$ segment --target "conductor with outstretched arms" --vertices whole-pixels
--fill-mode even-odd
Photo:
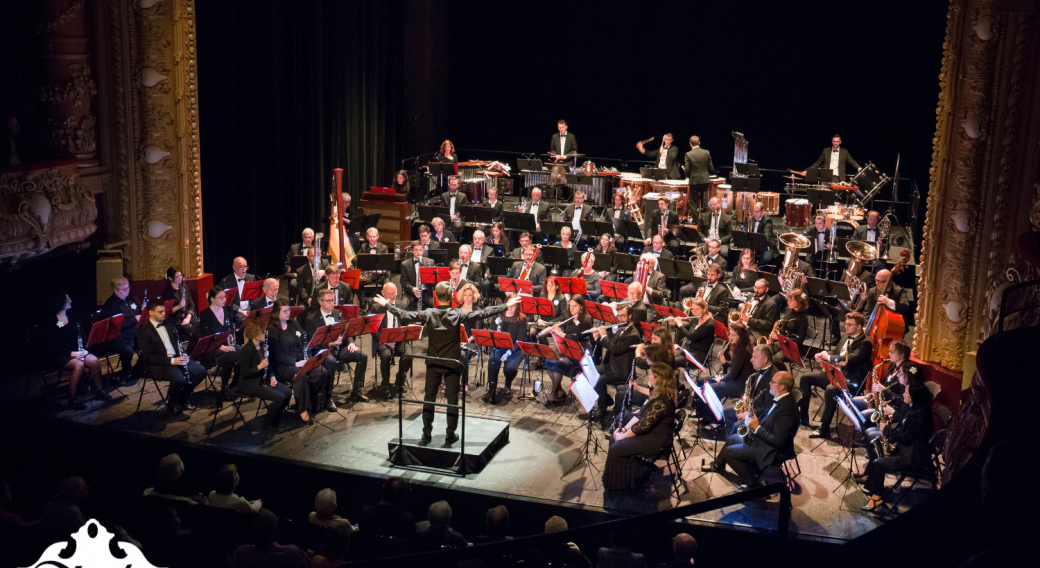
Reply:
[[[385,306],[388,313],[399,319],[401,325],[423,325],[429,337],[428,356],[458,361],[462,359],[459,328],[463,321],[482,319],[503,313],[511,306],[520,303],[520,296],[513,296],[504,304],[477,311],[466,311],[452,307],[452,292],[450,283],[446,281],[437,284],[434,291],[436,307],[419,311],[405,311],[391,304],[380,294],[373,299],[381,306]],[[448,365],[440,361],[428,360],[424,401],[434,403],[443,380],[445,388],[446,403],[450,405],[458,405],[461,369],[454,365]],[[419,446],[427,446],[431,441],[435,406],[426,403],[423,408],[423,433]],[[444,447],[450,447],[459,438],[455,433],[458,423],[458,407],[450,406],[447,410],[447,427]]]
[[[840,136],[836,134],[832,137],[832,142],[831,147],[823,149],[821,155],[809,168],[818,168],[822,167],[832,170],[833,176],[833,182],[841,182],[846,181],[846,164],[851,165],[856,172],[860,169],[859,165],[851,156],[848,150],[841,147],[842,140]],[[806,172],[796,172],[804,176]]]

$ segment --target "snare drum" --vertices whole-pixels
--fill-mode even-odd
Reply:
[[[585,161],[584,164],[584,174],[591,175],[595,174],[596,170],[594,163],[591,161]]]
[[[470,178],[462,181],[463,189],[467,196],[467,200],[472,203],[478,203],[483,201],[486,195],[486,178]]]
[[[756,194],[753,192],[735,192],[734,197],[733,212],[737,223],[746,223],[747,219],[751,217],[753,207],[756,200]]]
[[[807,199],[787,199],[785,202],[785,224],[790,228],[807,228],[811,223],[811,205]]]
[[[764,192],[760,192],[757,195],[757,200],[763,204],[764,213],[771,216],[775,216],[779,215],[779,193]]]

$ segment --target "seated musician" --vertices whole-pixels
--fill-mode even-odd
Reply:
[[[451,230],[446,230],[444,221],[440,217],[435,217],[432,221],[433,230],[432,239],[440,243],[450,242],[452,243],[457,242],[454,234]]]
[[[632,322],[632,309],[628,306],[619,306],[616,315],[618,322],[616,328],[603,326],[594,329],[592,334],[593,340],[609,353],[610,357],[606,364],[597,365],[600,378],[595,388],[599,395],[598,404],[590,417],[594,420],[602,419],[607,416],[607,411],[614,403],[607,390],[608,385],[618,386],[635,378],[634,371],[635,345],[641,344],[642,332],[638,325]]]
[[[808,278],[816,276],[810,264],[804,261],[799,258],[796,262],[795,269],[802,274],[801,278],[797,279],[792,291],[796,290],[804,293],[808,293]],[[773,296],[774,303],[777,305],[777,312],[782,313],[787,310],[789,298],[780,293]]]
[[[480,264],[485,263],[486,259],[492,255],[493,248],[489,244],[485,244],[486,242],[485,233],[478,229],[473,232],[472,238],[473,242],[470,247],[471,255],[466,261]]]
[[[623,189],[619,189],[614,192],[612,202],[605,208],[603,220],[610,223],[612,219],[629,220],[630,216],[627,206],[627,195]],[[617,237],[620,235],[613,235]]]
[[[821,352],[816,354],[815,360],[819,362],[827,362],[839,368],[845,377],[850,392],[855,392],[865,379],[871,368],[871,360],[872,346],[869,338],[864,332],[865,321],[863,315],[857,312],[850,312],[845,316],[845,333],[840,341],[841,347],[836,354]],[[809,428],[809,405],[812,386],[825,387],[824,406],[820,427],[809,436],[813,438],[828,438],[830,434],[830,424],[836,409],[839,390],[831,384],[824,371],[805,373],[800,378],[799,386],[803,395],[800,401],[800,423]]]
[[[524,231],[519,234],[518,238],[519,246],[511,250],[511,256],[516,259],[522,259],[524,251],[527,247],[532,246],[532,236],[528,231]],[[538,258],[540,257],[540,252]]]
[[[612,255],[618,252],[612,236],[605,232],[600,238],[598,243],[591,252],[611,255],[611,271],[601,271],[598,273],[601,280],[605,280],[616,281],[618,270],[616,260]]]
[[[302,256],[306,254],[307,250],[315,246],[315,232],[310,228],[306,228],[302,231],[301,242],[292,244],[286,256],[284,272],[288,273],[292,273],[292,259],[296,256]]]
[[[69,388],[69,398],[66,407],[72,410],[86,410],[88,406],[76,400],[78,386],[84,371],[89,372],[95,389],[94,398],[103,401],[112,400],[111,396],[102,390],[102,378],[101,367],[97,357],[86,350],[86,345],[90,330],[90,325],[81,325],[67,313],[72,304],[71,300],[65,290],[57,290],[47,296],[48,310],[55,315],[39,325],[40,335],[32,339],[38,343],[32,347],[38,348],[42,360],[48,365],[68,372]]]
[[[731,285],[735,287],[745,294],[751,292],[754,287],[755,281],[759,280],[758,271],[758,267],[753,249],[744,249],[741,253],[738,264],[732,272]],[[746,275],[744,271],[750,271]]]
[[[907,319],[911,316],[909,295],[907,290],[893,283],[889,284],[891,273],[888,269],[882,269],[875,274],[875,285],[860,295],[852,310],[865,314],[872,314],[878,302]],[[884,289],[885,293],[880,292]]]
[[[862,507],[864,511],[874,511],[884,502],[882,497],[885,492],[885,478],[887,474],[902,471],[929,472],[933,467],[931,448],[932,444],[931,439],[934,429],[932,414],[932,397],[930,391],[920,380],[910,380],[903,394],[903,401],[907,406],[903,412],[894,416],[891,422],[883,430],[885,436],[890,442],[894,442],[894,451],[887,456],[875,458],[869,462],[863,475],[854,477],[862,486],[863,491],[871,497],[868,504]]]
[[[715,320],[707,302],[700,298],[693,298],[690,302],[690,307],[687,314],[692,318],[685,322],[675,322],[678,326],[675,332],[675,339],[681,345],[685,344],[690,353],[701,363],[705,363],[705,359],[715,340]]]
[[[917,365],[910,361],[910,347],[905,343],[899,340],[890,342],[890,362],[888,370],[884,376],[876,377],[870,382],[868,395],[852,397],[853,404],[859,409],[870,424],[864,432],[868,441],[881,434],[881,429],[871,419],[872,414],[877,410],[881,410],[885,416],[890,417],[903,408],[902,396],[907,380],[919,380],[920,371]],[[867,455],[872,459],[877,457],[872,446],[868,446]]]
[[[804,251],[808,256],[811,266],[818,268],[822,266],[827,260],[832,246],[830,239],[830,232],[826,226],[826,218],[821,212],[814,217],[814,227],[810,228],[806,233],[807,239],[808,237],[812,245]]]
[[[659,148],[647,151],[642,142],[638,142],[636,146],[637,150],[646,157],[654,162],[654,167],[658,169],[662,169],[667,171],[668,179],[678,180],[682,178],[680,167],[678,162],[679,150],[677,146],[672,145],[673,137],[671,133],[666,133],[662,138],[662,143]]]
[[[250,311],[258,310],[273,306],[278,299],[279,285],[279,280],[272,278],[267,278],[263,283],[260,296],[250,302]]]
[[[463,244],[459,248],[460,278],[467,281],[472,282],[477,286],[481,287],[484,281],[484,273],[486,265],[480,262],[476,262],[472,260],[473,248],[471,245]]]
[[[755,371],[751,360],[752,354],[752,343],[748,328],[740,322],[734,322],[729,325],[729,348],[719,352],[718,356],[724,370],[729,369],[725,375],[717,375],[706,382],[713,390],[720,400],[727,397],[737,399],[743,395],[747,378]],[[710,410],[702,402],[698,402],[698,416],[704,421],[712,421]]]
[[[726,267],[725,260],[728,256],[729,246],[732,242],[732,217],[722,212],[721,203],[719,197],[714,197],[709,200],[709,210],[701,215],[697,226],[698,230],[706,241],[716,239],[720,242],[719,251],[713,254],[709,248],[710,261],[715,262],[714,257],[720,254],[724,271]]]
[[[543,328],[554,323],[561,321],[569,317],[568,308],[568,298],[559,289],[559,281],[557,276],[549,276],[545,281],[544,285],[541,292],[538,296],[549,300],[553,303],[555,315],[546,320],[539,316],[535,323],[539,328]]]
[[[756,416],[764,416],[773,402],[772,398],[769,394],[769,384],[773,376],[779,371],[771,362],[771,353],[767,345],[756,345],[752,350],[751,362],[754,370],[748,378],[750,385],[750,399],[744,401],[745,407],[748,403],[754,408]],[[725,430],[727,437],[736,434],[739,426],[743,421],[743,415],[738,419],[738,413],[735,408],[725,408],[723,412],[723,419],[725,423]],[[745,383],[745,392],[748,392],[748,383]]]
[[[296,279],[297,287],[296,305],[306,306],[309,310],[314,308],[312,297],[316,292],[321,283],[326,279],[326,273],[330,266],[330,262],[324,259],[320,259],[317,272],[314,271],[316,249],[312,248],[307,250],[307,264],[298,270]]]
[[[150,319],[139,331],[138,341],[141,357],[149,367],[149,372],[157,381],[164,380],[170,383],[166,397],[172,413],[176,416],[182,415],[188,396],[203,379],[206,373],[205,368],[182,352],[180,340],[176,327],[166,319],[166,312],[164,304],[161,300],[151,300],[146,307]]]
[[[295,379],[296,373],[304,366],[308,358],[306,354],[306,343],[303,338],[304,331],[297,320],[290,318],[290,308],[285,300],[277,300],[274,305],[266,328],[269,353],[269,363],[274,377],[279,383],[291,386],[297,414],[304,423],[313,423],[313,414],[319,411],[327,394],[326,389],[326,367],[320,365],[304,376]]]
[[[696,289],[693,283],[685,285],[680,288],[680,298],[684,300],[695,295],[699,292],[708,305],[713,317],[719,321],[725,321],[729,311],[729,301],[732,297],[732,294],[727,286],[721,282],[722,267],[714,263],[710,263],[705,273],[706,283]]]
[[[331,352],[324,362],[328,371],[325,389],[327,396],[326,408],[331,412],[335,412],[337,408],[332,398],[332,393],[336,371],[340,363],[356,363],[353,378],[353,385],[349,400],[353,402],[368,402],[368,398],[363,391],[368,362],[368,355],[362,352],[354,342],[354,337],[340,337],[333,343],[319,345],[319,349],[330,348]],[[305,321],[305,326],[307,337],[311,337],[321,327],[334,324],[342,320],[343,316],[335,306],[334,299],[335,294],[330,290],[323,290],[318,295],[318,308]]]
[[[601,293],[600,274],[593,269],[595,258],[593,251],[586,251],[581,257],[582,263],[582,267],[577,269],[570,273],[570,277],[575,278],[581,278],[586,281],[587,297],[590,301],[597,301]]]
[[[487,189],[487,199],[485,199],[482,205],[493,210],[493,222],[500,222],[504,217],[503,210],[504,206],[503,202],[498,199],[498,187],[491,187]]]
[[[747,231],[750,233],[758,233],[764,235],[767,246],[766,250],[756,254],[761,265],[771,265],[774,259],[781,255],[778,249],[776,236],[773,225],[772,219],[765,215],[763,202],[756,202],[752,209],[752,217],[747,220]]]
[[[585,203],[585,194],[583,189],[575,189],[573,196],[573,202],[565,208],[561,221],[567,222],[575,235],[581,235],[582,231],[580,221],[590,221],[594,219],[593,209],[591,205]]]
[[[567,269],[573,266],[576,253],[576,244],[571,240],[574,233],[570,226],[562,226],[560,229],[560,235],[559,239],[554,245],[566,249],[568,252],[568,257],[567,266],[560,268]]]
[[[592,328],[592,320],[586,309],[584,297],[580,296],[574,296],[568,301],[569,317],[574,316],[571,320],[564,324],[557,323],[552,326],[553,333],[584,345],[584,332]],[[562,387],[562,380],[563,376],[573,377],[579,368],[579,361],[566,357],[562,357],[558,360],[546,360],[543,367],[552,380],[552,387],[547,394],[547,406],[552,407],[566,403],[567,393]]]
[[[220,286],[213,286],[206,295],[209,305],[200,316],[200,325],[199,336],[204,337],[227,331],[235,330],[233,309],[226,304],[227,294]],[[217,350],[211,351],[200,361],[206,369],[216,367],[222,380],[222,388],[230,388],[231,380],[231,374],[240,359],[240,347],[234,343],[234,335],[232,335],[230,345],[224,344]]]
[[[458,260],[453,260],[449,262],[449,279],[448,281],[451,287],[453,299],[458,300],[458,294],[464,285],[468,284],[472,284],[472,282],[468,280],[464,280],[461,275],[462,269],[462,263]]]
[[[725,273],[728,267],[728,262],[726,256],[728,252],[723,252],[723,247],[721,243],[718,239],[709,239],[706,241],[707,251],[707,259],[709,263],[717,265],[720,267],[722,273]]]
[[[525,280],[531,281],[533,285],[533,294],[537,295],[541,294],[542,288],[548,273],[545,266],[535,260],[537,249],[529,244],[523,251],[523,260],[513,264],[508,271],[506,278],[510,279]]]
[[[166,270],[167,285],[163,290],[160,297],[163,301],[174,300],[169,318],[173,322],[178,326],[178,332],[185,337],[192,335],[192,327],[197,329],[197,325],[192,325],[197,311],[193,298],[184,281],[184,277],[180,270],[171,266]]]
[[[494,222],[490,230],[490,237],[487,237],[486,244],[491,245],[503,245],[505,254],[511,254],[509,239],[505,234],[502,222]],[[474,232],[474,241],[476,238],[476,232]],[[485,257],[482,256],[482,262]],[[486,253],[490,255],[490,251]]]
[[[384,398],[396,396],[406,387],[404,379],[412,367],[412,359],[400,359],[393,386],[390,383],[390,370],[395,356],[401,357],[406,354],[407,342],[398,342],[380,343],[380,339],[383,329],[403,327],[399,319],[387,310],[386,306],[374,303],[372,310],[372,314],[385,314],[380,326],[373,335],[372,341],[373,357],[379,359],[381,381],[380,387],[376,392],[378,396]],[[386,282],[383,287],[380,294],[391,305],[395,304],[397,296],[397,287],[391,282]]]
[[[422,256],[427,257],[429,250],[437,250],[441,248],[439,243],[431,238],[432,232],[431,226],[427,224],[423,224],[418,227],[419,241],[423,247]]]
[[[236,299],[238,311],[235,316],[236,320],[236,326],[240,324],[250,309],[250,302],[241,300],[245,282],[252,282],[257,280],[256,276],[248,273],[248,264],[245,258],[241,257],[236,257],[233,261],[233,272],[224,278],[220,284],[225,290],[237,287]]]
[[[653,253],[648,252],[641,255],[640,261],[646,261],[653,264],[644,283],[645,291],[649,297],[649,301],[660,305],[665,299],[670,297],[670,293],[667,288],[667,280],[663,273],[657,267],[656,258]],[[635,276],[625,279],[625,282],[631,284]]]
[[[381,288],[385,282],[389,281],[390,277],[390,272],[380,270],[363,273],[361,277],[362,283],[357,292],[359,297],[360,305],[364,306],[368,303],[365,297],[364,288],[367,286],[377,290]],[[389,254],[390,252],[387,246],[379,241],[380,236],[377,228],[372,227],[366,230],[365,241],[357,251],[357,255],[370,254]],[[357,268],[358,260],[356,255],[351,261],[351,268]]]
[[[445,163],[449,162],[458,163],[458,158],[453,143],[449,140],[444,140],[440,146],[438,151],[433,158],[432,162]]]
[[[407,171],[405,170],[400,170],[395,175],[394,182],[390,185],[391,189],[394,189],[396,194],[408,194],[410,191],[410,183]]]
[[[333,264],[326,269],[326,279],[318,285],[315,294],[319,294],[325,290],[331,290],[333,294],[333,305],[339,306],[340,305],[352,304],[354,300],[354,291],[351,286],[342,280],[343,270]],[[317,303],[312,301],[312,310],[318,307]]]
[[[424,255],[424,244],[420,241],[412,241],[410,248],[411,253],[408,258],[401,263],[400,283],[405,298],[408,311],[419,309],[417,306],[424,308],[432,307],[432,285],[424,285],[421,281],[419,268],[424,267],[433,267],[434,261]]]
[[[657,235],[661,235],[666,239],[665,244],[670,248],[677,246],[677,241],[672,233],[673,227],[679,224],[678,214],[669,210],[670,203],[667,198],[662,197],[658,199],[658,211],[650,215],[647,221],[648,233],[651,237]],[[651,238],[644,239],[644,245],[651,245]]]
[[[644,299],[644,288],[639,282],[629,282],[627,289],[627,297],[621,301],[627,303],[632,309],[632,322],[637,325],[643,322],[649,322],[656,318],[657,315],[655,310],[652,318]],[[615,306],[616,302],[607,305]]]
[[[667,446],[673,435],[677,393],[675,375],[667,365],[656,364],[651,367],[649,378],[652,394],[640,409],[629,418],[627,414],[622,417],[624,424],[612,437],[603,471],[604,490],[622,490],[636,487],[646,470],[646,465],[635,460],[636,456],[656,456],[661,449]]]
[[[516,342],[529,342],[528,327],[528,317],[522,312],[520,304],[516,304],[508,307],[507,311],[489,322],[489,329],[510,334],[514,346],[510,348],[490,348],[488,362],[486,403],[495,404],[499,396],[511,398],[511,388],[524,357],[524,352],[517,346]],[[497,388],[499,372],[504,367],[503,373],[505,378],[504,387],[501,391]],[[513,295],[507,292],[507,298]]]
[[[873,210],[868,212],[865,224],[857,226],[854,231],[852,239],[876,244],[879,238],[880,234],[878,227],[880,216],[878,212]]]
[[[271,369],[269,358],[265,357],[264,333],[265,325],[260,319],[253,319],[244,324],[243,335],[246,341],[241,350],[241,356],[238,362],[239,372],[238,378],[231,390],[232,396],[249,396],[269,401],[265,422],[265,429],[278,430],[282,416],[289,403],[292,393],[289,387],[284,383],[279,381]]]
[[[536,223],[536,228],[540,231],[540,221],[548,219],[549,215],[549,205],[542,200],[542,191],[539,187],[535,187],[530,191],[531,202],[528,206],[526,213],[534,215]]]
[[[793,377],[788,372],[778,372],[771,378],[769,394],[773,397],[772,403],[764,414],[756,413],[754,417],[741,413],[738,418],[746,423],[751,434],[745,439],[736,434],[729,437],[724,448],[720,451],[715,461],[701,470],[707,472],[723,472],[727,464],[738,476],[742,482],[742,489],[746,489],[757,480],[763,470],[768,466],[789,459],[795,455],[793,441],[798,429],[797,406],[791,394],[793,387]]]
[[[656,258],[673,258],[672,252],[665,247],[665,238],[658,234],[654,234],[651,238],[651,244],[643,249],[642,254],[651,254]],[[654,266],[657,266],[656,261]]]
[[[747,308],[745,312],[743,303],[741,306],[741,321],[747,325],[752,334],[752,338],[756,341],[759,337],[768,336],[777,318],[777,310],[775,302],[768,294],[768,282],[764,279],[759,279],[754,283],[753,294],[746,299]]]
[[[137,367],[132,367],[138,322],[142,316],[142,307],[135,298],[129,297],[130,287],[129,281],[125,278],[119,277],[111,281],[113,292],[102,306],[100,315],[105,318],[109,318],[122,314],[124,317],[119,336],[108,342],[105,346],[109,353],[117,353],[120,361],[119,381],[126,386],[136,384],[144,370],[140,361]]]
[[[769,345],[771,349],[772,361],[775,365],[786,366],[787,359],[781,349],[778,335],[782,335],[793,341],[800,350],[807,334],[808,326],[808,309],[809,303],[808,298],[800,289],[793,289],[788,296],[788,306],[784,311],[779,321],[782,322],[778,331],[769,333]]]

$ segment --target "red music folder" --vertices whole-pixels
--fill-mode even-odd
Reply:
[[[200,338],[190,356],[191,359],[199,360],[208,353],[218,349],[222,346],[227,344],[227,339],[233,332],[229,330],[228,330]]]
[[[847,390],[848,387],[846,379],[842,371],[833,365],[827,362],[822,362],[821,365],[824,370],[831,385],[842,390]]]
[[[119,336],[124,318],[123,313],[118,315],[98,321],[92,327],[88,337],[86,348],[89,349],[95,345],[107,342]]]
[[[477,345],[485,347],[493,347],[501,349],[513,349],[513,343],[512,338],[508,333],[488,330],[477,329],[473,331],[474,341]]]
[[[548,346],[543,344],[523,342],[517,341],[516,344],[527,356],[542,357],[548,360],[558,360],[559,358],[554,350]]]
[[[460,341],[462,343],[469,343],[469,339],[466,334],[466,330],[464,326],[460,325],[459,327]]]
[[[345,330],[342,335],[345,337],[355,337],[362,334],[369,334],[376,333],[384,318],[385,314],[375,314],[375,315],[359,317],[349,320]]]
[[[591,317],[597,320],[603,321],[609,324],[617,324],[618,322],[612,308],[606,305],[587,301],[585,305]]]
[[[315,348],[323,344],[335,342],[341,335],[346,326],[346,321],[341,321],[334,324],[324,326],[316,330],[310,340],[307,346],[309,348]]]
[[[142,306],[141,317],[138,321],[138,330],[149,320],[148,310],[147,312],[147,306]],[[171,299],[164,302],[165,313],[167,318],[171,317],[173,303],[175,301]]]
[[[567,357],[575,361],[580,361],[584,354],[584,350],[579,343],[554,333],[552,334],[557,346],[560,351],[562,356]]]
[[[357,290],[360,286],[360,282],[361,270],[357,269],[343,271],[341,275],[341,280],[351,286],[352,290]]]
[[[336,308],[340,309],[341,315],[343,320],[347,320],[355,318],[359,316],[360,311],[360,307],[356,305],[337,305]]]
[[[530,316],[533,315],[545,317],[551,317],[555,316],[555,309],[552,301],[546,298],[523,296],[521,300],[520,308],[521,312]]]
[[[679,318],[688,317],[682,311],[671,307],[654,304],[652,304],[656,312],[663,318],[671,317],[675,317]]]
[[[533,293],[533,285],[531,281],[503,278],[499,278],[498,282],[501,291],[505,293],[509,292],[531,294]]]
[[[244,282],[243,287],[241,301],[251,301],[260,297],[263,283],[262,279],[251,282]]]
[[[605,297],[623,300],[627,299],[628,295],[628,285],[623,283],[604,280],[601,280],[601,287],[602,293]]]
[[[572,294],[585,295],[588,293],[587,288],[587,282],[582,278],[566,278],[558,277],[559,291],[565,294]]]
[[[716,320],[714,321],[715,331],[715,337],[724,340],[728,340],[729,334],[729,329],[727,325],[722,322]]]
[[[418,325],[383,329],[379,338],[379,344],[394,343],[405,341],[412,341],[420,339],[424,328]]]
[[[804,363],[802,359],[798,345],[792,340],[783,335],[779,335],[778,343],[779,342],[781,350],[787,359],[788,359],[800,367],[804,367]]]
[[[444,267],[420,267],[419,270],[421,283],[428,285],[436,285],[436,284],[450,279],[450,273],[448,268]]]
[[[308,373],[322,364],[324,360],[330,353],[329,349],[325,349],[308,359],[304,365],[297,372],[294,377],[294,380],[306,375]]]
[[[228,289],[224,289],[225,297],[225,306],[233,306],[235,303],[235,298],[238,292],[237,286]]]
[[[647,341],[651,341],[652,334],[653,330],[661,326],[658,324],[654,324],[646,322],[640,322],[643,331]]]

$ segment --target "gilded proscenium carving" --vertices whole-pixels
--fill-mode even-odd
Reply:
[[[200,154],[196,43],[195,6],[194,0],[183,0],[181,17],[176,20],[176,36],[183,48],[177,50],[174,60],[178,86],[178,91],[176,100],[179,120],[179,144],[184,151],[180,160],[179,168],[186,192],[182,214],[188,254],[185,264],[189,274],[196,276],[203,272]]]

